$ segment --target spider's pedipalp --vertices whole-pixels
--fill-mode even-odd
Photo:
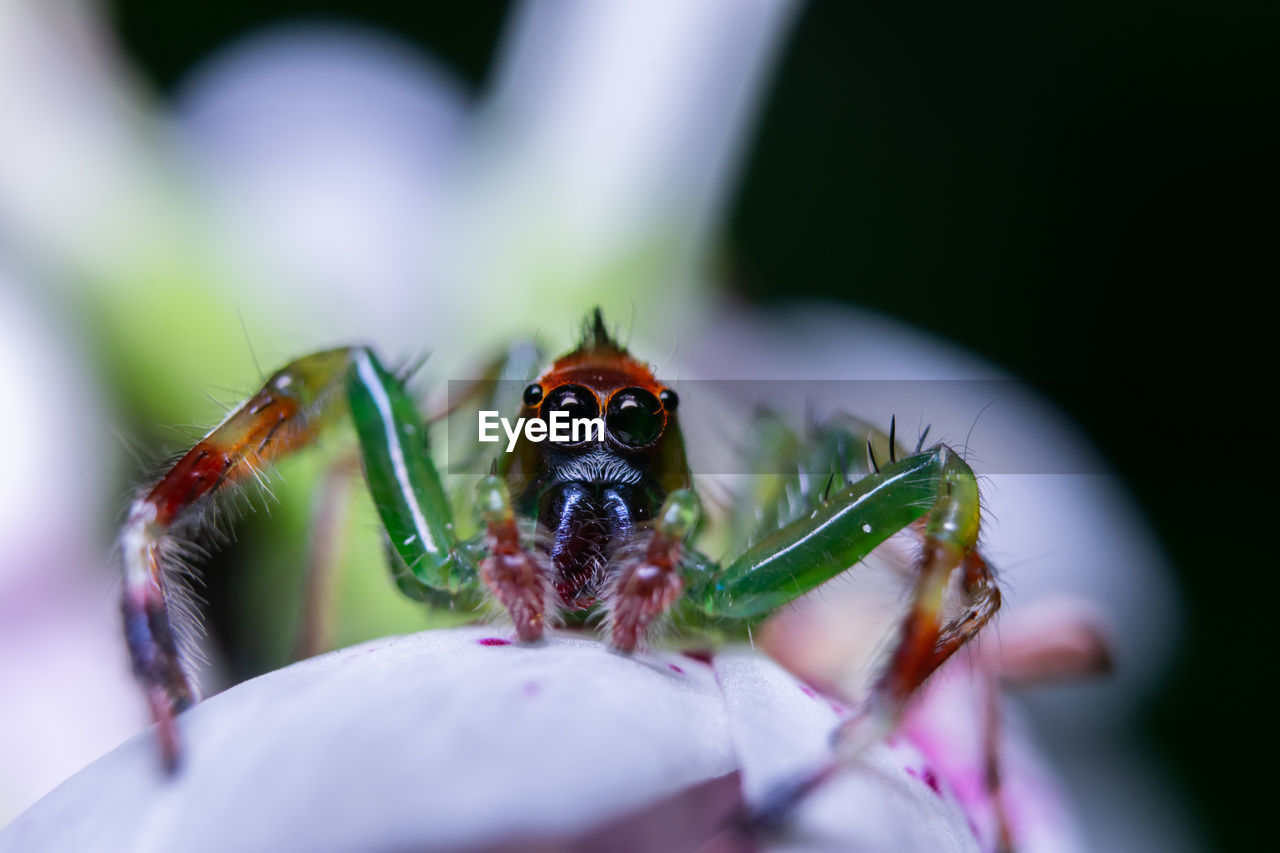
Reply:
[[[554,617],[561,602],[546,565],[523,546],[509,492],[504,481],[493,473],[481,480],[477,490],[480,513],[486,527],[485,538],[486,556],[481,560],[479,569],[480,579],[507,611],[514,622],[518,638],[525,643],[542,640],[548,616]]]
[[[605,599],[607,610],[606,626],[611,645],[619,651],[632,652],[640,645],[653,622],[668,611],[684,592],[685,585],[680,568],[686,541],[695,528],[700,512],[696,496],[691,490],[683,489],[672,493],[667,497],[641,555],[630,557],[620,565],[610,585]]]

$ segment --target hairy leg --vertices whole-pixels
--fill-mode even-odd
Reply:
[[[607,595],[609,634],[611,644],[620,651],[629,652],[634,651],[655,619],[667,611],[685,589],[680,565],[686,541],[696,526],[699,514],[698,499],[692,490],[682,489],[671,493],[664,502],[642,556],[625,563],[620,567]]]
[[[984,559],[976,550],[976,507],[976,487],[971,496],[953,491],[951,496],[967,506],[956,507],[951,511],[973,516],[973,530],[947,520],[935,527],[932,515],[927,526],[911,606],[901,625],[899,637],[885,669],[874,684],[863,711],[844,725],[839,735],[839,751],[844,760],[852,760],[868,745],[889,732],[897,725],[908,703],[921,684],[956,652],[977,635],[998,610],[1001,602],[1000,592]],[[962,568],[962,611],[944,623],[942,612],[950,576],[957,567]]]
[[[522,547],[508,488],[501,478],[491,474],[480,482],[477,494],[481,517],[486,527],[485,536],[486,555],[481,562],[479,571],[481,580],[507,610],[515,624],[517,635],[522,642],[533,642],[542,638],[548,613],[556,606],[559,598],[547,568]]]
[[[175,464],[156,485],[133,502],[120,537],[124,568],[123,613],[134,673],[143,688],[159,733],[164,761],[171,768],[176,765],[178,748],[172,717],[197,699],[174,623],[174,610],[184,608],[174,575],[185,538],[210,522],[213,498],[232,485],[259,475],[274,459],[307,443],[340,403],[352,350],[342,349],[318,353],[295,361],[273,374],[259,392],[235,409]]]
[[[922,552],[912,571],[915,581],[910,604],[887,662],[860,714],[837,732],[836,760],[848,761],[896,726],[909,699],[931,673],[981,630],[999,606],[999,592],[986,562],[977,551],[980,508],[976,478],[960,456],[943,444],[926,451],[873,467],[873,472],[831,493],[828,486],[815,492],[812,508],[755,542],[723,568],[707,567],[687,575],[688,592],[681,608],[683,617],[692,622],[726,620],[749,624],[844,572],[854,570],[861,560],[890,536],[921,521]],[[834,773],[835,764],[816,768],[778,788],[744,820],[751,833],[765,832],[785,822],[803,798]],[[962,609],[949,619],[944,610],[950,581],[957,570],[961,570]]]
[[[177,765],[179,750],[174,716],[196,700],[174,618],[188,610],[176,577],[184,542],[210,524],[216,497],[234,484],[258,477],[273,461],[308,444],[325,425],[349,411],[356,427],[366,480],[398,560],[410,570],[397,581],[449,602],[476,591],[475,558],[453,534],[452,513],[427,450],[426,432],[413,403],[396,378],[365,348],[342,348],[318,353],[296,360],[273,374],[259,392],[238,407],[168,470],[158,483],[133,503],[120,537],[124,566],[123,615],[133,666],[157,725],[164,764],[171,770]]]

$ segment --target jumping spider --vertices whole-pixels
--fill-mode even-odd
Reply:
[[[902,455],[892,435],[872,434],[890,448],[887,459],[852,477],[844,465],[836,489],[831,482],[799,512],[776,513],[778,524],[725,564],[712,560],[690,545],[701,515],[680,430],[677,395],[612,338],[596,310],[577,349],[559,358],[524,390],[520,415],[545,422],[558,410],[577,418],[603,418],[604,436],[575,442],[522,441],[479,482],[476,497],[482,531],[466,539],[456,536],[450,501],[428,449],[426,425],[403,385],[367,347],[323,351],[294,361],[272,375],[260,391],[236,408],[132,504],[121,534],[125,579],[123,611],[132,664],[156,722],[164,761],[172,769],[180,753],[174,717],[197,699],[173,624],[178,592],[173,570],[184,540],[209,519],[206,510],[221,491],[307,444],[343,412],[353,420],[367,484],[387,533],[399,586],[414,597],[436,604],[476,604],[491,596],[508,613],[520,641],[537,642],[552,621],[600,613],[608,644],[624,653],[637,649],[658,619],[669,616],[685,626],[745,627],[851,568],[890,536],[906,530],[920,541],[913,591],[898,636],[861,712],[838,734],[838,753],[847,757],[892,729],[924,680],[981,630],[1001,604],[992,573],[979,551],[980,502],[976,478],[962,457],[943,443]],[[831,428],[848,440],[851,428],[836,424]],[[796,797],[783,792],[776,802],[787,804]]]

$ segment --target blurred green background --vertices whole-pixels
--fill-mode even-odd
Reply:
[[[1251,495],[1264,494],[1266,446],[1273,431],[1264,409],[1274,387],[1273,314],[1261,304],[1278,280],[1275,243],[1280,210],[1276,127],[1280,13],[1276,4],[828,2],[804,8],[771,86],[732,210],[723,263],[726,281],[742,299],[760,303],[806,296],[842,300],[891,315],[978,352],[1041,389],[1075,418],[1125,477],[1175,560],[1188,609],[1177,676],[1149,710],[1145,735],[1169,757],[1181,787],[1204,809],[1213,841],[1224,848],[1248,849],[1270,829],[1266,775],[1271,748],[1270,624],[1271,561]],[[386,28],[422,45],[478,90],[485,82],[509,3],[409,4],[380,0],[305,2],[229,0],[199,6],[116,0],[111,12],[129,57],[160,92],[169,91],[193,65],[230,41],[273,20],[325,15]],[[236,547],[248,550],[259,527],[251,527]],[[217,624],[220,591],[210,590]]]

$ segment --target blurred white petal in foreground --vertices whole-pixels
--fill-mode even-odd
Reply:
[[[145,732],[75,776],[0,833],[0,851],[213,851],[236,850],[382,851],[438,849],[507,849],[519,841],[603,849],[687,849],[717,828],[738,805],[737,770],[747,796],[754,799],[781,780],[827,755],[829,734],[845,710],[759,655],[735,650],[704,660],[668,652],[619,657],[591,638],[557,634],[539,648],[511,645],[502,629],[490,626],[435,631],[373,642],[315,658],[239,685],[199,705],[181,717],[188,750],[185,766],[172,781],[162,776],[150,732]],[[966,781],[952,778],[905,734],[876,747],[807,803],[795,830],[768,846],[781,850],[974,851],[990,848],[974,837],[981,817],[957,795]],[[1078,849],[1070,825],[1062,821],[1053,787],[1038,769],[1005,781],[1020,796],[1038,800],[1021,829],[1026,851]],[[1019,768],[1035,764],[1024,742],[1005,741]],[[970,711],[960,702],[944,715],[952,727]]]

